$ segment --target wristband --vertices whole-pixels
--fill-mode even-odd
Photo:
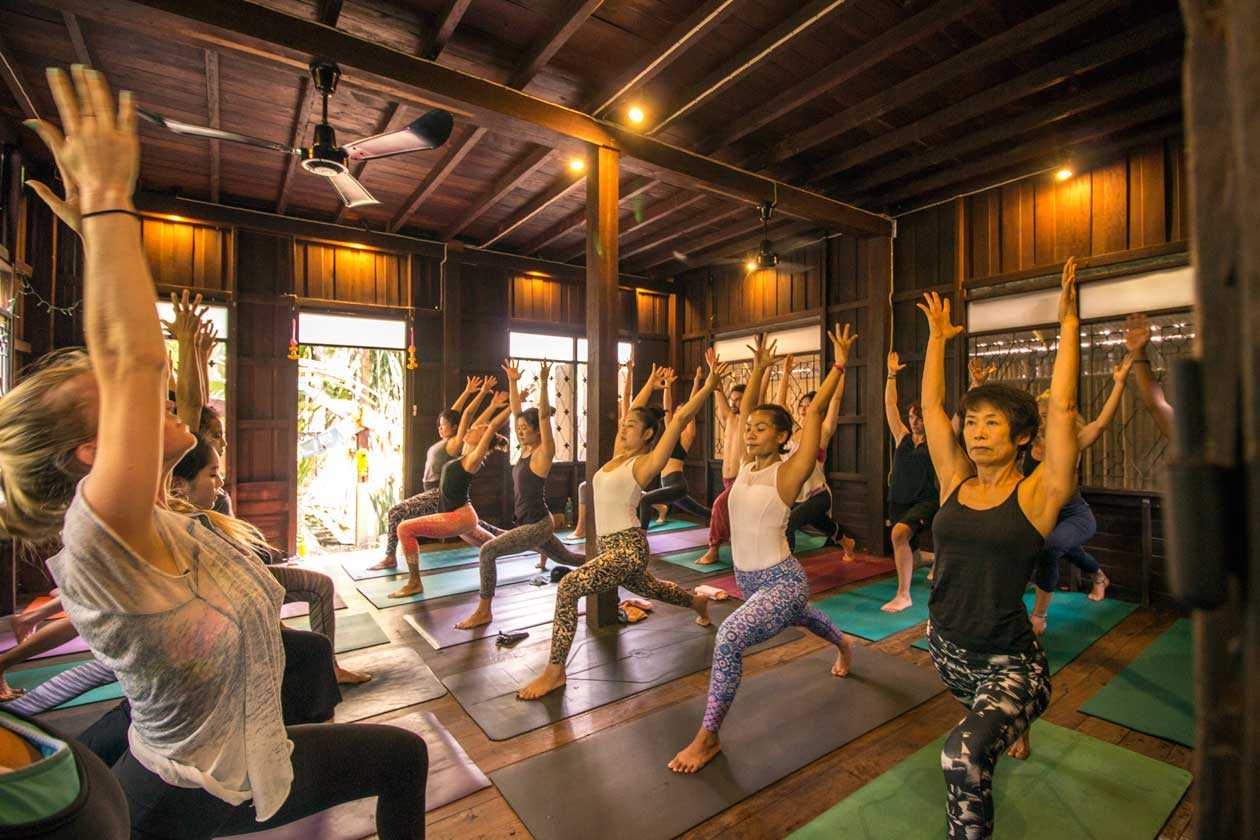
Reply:
[[[136,212],[119,208],[105,209],[80,214],[80,219],[83,220],[93,217],[109,214],[124,214],[132,217],[138,220],[142,218],[140,214]]]
[[[896,375],[895,373],[893,374],[888,374],[886,378],[888,379],[886,380],[894,380],[896,379]]]
[[[1140,358],[1135,358],[1132,364],[1145,364],[1150,365],[1150,360],[1146,357],[1142,357]]]
[[[845,370],[846,365],[844,363],[840,363],[836,362],[838,363],[834,363],[833,367],[837,370],[841,372]]]

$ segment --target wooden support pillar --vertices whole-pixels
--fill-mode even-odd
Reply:
[[[589,147],[587,171],[586,329],[588,348],[586,480],[588,484],[586,530],[586,548],[588,559],[596,552],[595,513],[590,493],[595,474],[612,455],[618,422],[617,384],[618,376],[617,350],[618,328],[616,316],[619,302],[618,277],[618,220],[619,154],[615,149],[593,146]],[[618,603],[616,588],[587,597],[587,623],[594,628],[616,623]]]
[[[890,346],[890,291],[893,283],[892,268],[892,237],[867,237],[858,242],[858,271],[866,276],[868,293],[866,324],[854,325],[860,336],[858,348],[866,367],[862,368],[864,393],[859,404],[865,406],[865,466],[862,470],[867,478],[867,512],[866,531],[871,537],[871,546],[877,550],[882,547],[884,528],[884,480],[889,468],[885,443],[887,436],[879,407],[883,405],[885,383],[884,360]],[[850,383],[857,385],[850,373]]]
[[[442,398],[443,406],[450,406],[462,390],[460,359],[461,295],[461,262],[448,258],[444,259],[441,271],[443,358]]]

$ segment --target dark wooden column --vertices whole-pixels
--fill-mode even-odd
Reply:
[[[447,257],[442,267],[441,278],[443,357],[445,367],[442,379],[442,403],[447,408],[462,391],[462,380],[460,363],[460,329],[462,316],[461,305],[461,262]]]
[[[867,479],[867,534],[881,535],[872,545],[881,546],[884,526],[884,480],[889,468],[885,440],[887,436],[882,415],[885,383],[884,361],[889,341],[890,304],[889,293],[892,283],[892,239],[888,237],[867,237],[858,242],[859,272],[866,273],[868,294],[865,332],[859,339],[860,357],[865,363],[861,371],[863,376],[862,411],[865,418],[865,472]]]
[[[586,531],[586,549],[588,558],[596,553],[595,513],[590,492],[596,471],[612,456],[618,421],[617,404],[617,314],[619,301],[618,280],[618,183],[619,153],[613,149],[591,146],[588,156],[587,184],[586,329],[589,350],[588,365],[586,480],[588,485]],[[591,627],[606,626],[616,622],[618,602],[616,588],[587,597],[587,622]]]

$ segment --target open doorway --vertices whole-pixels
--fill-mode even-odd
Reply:
[[[405,321],[309,313],[299,315],[297,419],[298,443],[297,450],[298,554],[306,555],[377,547],[387,529],[387,510],[399,501],[403,483],[405,424],[404,413]]]

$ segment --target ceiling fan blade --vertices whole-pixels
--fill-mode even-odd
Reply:
[[[351,160],[360,161],[387,157],[417,151],[433,149],[443,145],[449,137],[453,128],[453,117],[448,111],[435,109],[427,112],[400,130],[380,134],[348,143],[342,147]]]
[[[352,208],[379,203],[353,175],[344,171],[337,174],[325,176],[340,196],[346,206]]]
[[[137,109],[137,113],[144,119],[158,126],[178,134],[242,143],[281,152],[287,154],[296,154],[296,150],[291,146],[209,127],[195,125],[171,119],[143,109]]]

